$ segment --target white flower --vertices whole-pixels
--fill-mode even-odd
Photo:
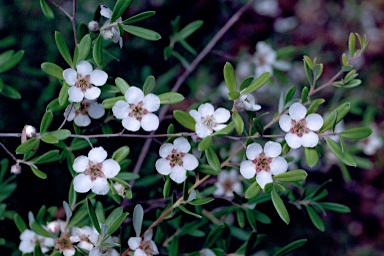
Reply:
[[[123,40],[121,36],[118,28],[117,25],[113,25],[110,24],[110,19],[112,15],[112,10],[106,6],[104,5],[100,5],[101,8],[100,13],[102,16],[108,19],[100,30],[101,30],[101,33],[106,40],[111,40],[115,43],[119,43],[120,48],[122,48],[123,44]],[[120,17],[114,22],[117,24],[117,23],[121,23],[122,21],[121,17]],[[104,30],[103,27],[107,27]]]
[[[87,226],[80,228],[76,227],[75,232],[76,230],[76,235],[69,236],[72,243],[77,243],[77,247],[90,251],[94,248],[97,241],[99,235],[95,229],[88,226]]]
[[[152,232],[152,229],[147,231],[144,234],[144,240],[140,237],[133,237],[129,238],[128,243],[130,249],[134,251],[134,256],[145,256],[158,255],[159,253],[158,249],[156,245],[152,240],[153,230]]]
[[[318,134],[314,132],[317,131],[323,126],[323,118],[318,114],[310,114],[306,117],[307,110],[302,104],[298,103],[293,103],[289,109],[289,115],[283,115],[280,117],[279,124],[282,130],[286,132],[285,139],[287,143],[291,148],[295,149],[301,146],[306,147],[314,147],[318,144],[319,138]]]
[[[244,94],[246,95],[242,95],[237,99],[234,102],[236,110],[240,111],[244,109],[248,111],[257,111],[261,109],[261,106],[255,103],[255,99],[253,95],[249,94]]]
[[[22,131],[21,138],[21,143],[22,143],[29,139],[33,137],[36,137],[36,131],[35,127],[34,127],[30,125],[25,125]]]
[[[186,178],[186,170],[190,171],[195,169],[198,165],[198,161],[196,157],[192,154],[188,153],[190,151],[191,147],[187,139],[183,138],[178,138],[174,140],[173,144],[169,143],[165,143],[160,147],[159,154],[162,158],[158,159],[155,165],[158,172],[163,175],[170,175],[170,178],[177,183],[182,183]]]
[[[363,149],[364,154],[369,155],[373,155],[383,146],[383,142],[381,137],[379,133],[378,127],[374,124],[371,124],[370,126],[372,130],[372,131],[371,135],[363,140],[358,142],[358,146]]]
[[[116,189],[117,194],[123,197],[125,197],[126,188],[120,183],[116,182],[114,183],[113,184],[115,191]]]
[[[92,101],[84,99],[80,104],[79,108],[77,109],[76,105],[72,104],[68,105],[64,113],[64,116],[66,116],[68,121],[70,121],[74,120],[75,124],[80,127],[84,127],[90,125],[91,121],[90,117],[94,119],[98,119],[102,117],[105,113],[105,110],[100,103],[95,102],[97,101]]]
[[[218,196],[223,196],[232,198],[233,196],[233,192],[240,193],[242,192],[242,185],[239,179],[238,171],[236,169],[232,169],[230,172],[224,171],[222,171],[218,174],[217,179],[215,185],[217,188],[213,193],[213,195]]]
[[[76,66],[76,70],[70,68],[63,70],[63,76],[67,84],[71,86],[68,90],[69,98],[68,100],[71,102],[81,102],[84,98],[90,100],[94,100],[98,98],[101,92],[101,90],[96,86],[101,86],[105,84],[108,77],[107,73],[101,70],[93,70],[92,66],[89,62],[85,61],[80,61]]]
[[[120,170],[120,166],[118,162],[112,159],[107,159],[107,152],[101,147],[97,147],[90,150],[88,156],[80,156],[76,158],[73,165],[73,169],[80,174],[74,178],[74,189],[76,192],[83,193],[87,192],[91,189],[96,194],[104,195],[108,193],[109,189],[108,183],[107,179],[116,176]]]
[[[26,229],[21,233],[20,238],[21,241],[19,246],[19,250],[23,253],[32,253],[36,244],[39,244],[42,252],[45,253],[49,251],[48,247],[53,247],[55,243],[54,244],[54,239],[50,238],[48,238],[38,235],[33,231],[28,229]]]
[[[253,143],[247,146],[246,155],[249,160],[245,160],[241,162],[240,168],[240,172],[244,178],[248,179],[253,178],[256,174],[256,180],[262,189],[264,189],[264,186],[268,183],[273,182],[272,175],[275,175],[286,172],[288,167],[287,161],[283,157],[279,156],[282,150],[280,143],[268,141],[265,145],[263,150],[260,144],[256,143]]]
[[[96,247],[90,251],[89,256],[120,256],[120,255],[116,250],[111,247],[103,246],[98,246]]]
[[[153,94],[148,94],[144,96],[144,94],[142,90],[134,86],[132,86],[126,91],[125,95],[126,101],[121,100],[115,103],[112,109],[114,116],[119,119],[122,119],[122,123],[123,127],[130,131],[137,131],[140,129],[140,125],[145,131],[153,131],[157,129],[159,125],[159,121],[158,117],[151,112],[157,111],[160,106],[160,101],[159,97]]]
[[[189,113],[194,119],[196,122],[196,133],[200,138],[204,138],[208,136],[214,132],[212,131],[217,131],[222,129],[226,127],[224,123],[228,121],[230,117],[230,112],[223,108],[219,108],[215,111],[213,106],[209,103],[206,103],[199,106],[198,110],[191,110]]]
[[[10,171],[11,173],[15,174],[19,174],[21,173],[21,169],[22,169],[20,165],[18,164],[20,163],[15,163],[17,164],[12,165]]]
[[[257,2],[256,0],[253,6],[254,9],[258,14],[266,16],[274,17],[278,14],[279,8],[279,4],[277,0],[258,0]]]

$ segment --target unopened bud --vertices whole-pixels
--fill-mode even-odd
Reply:
[[[125,188],[122,184],[115,182],[113,185],[116,191],[120,196],[124,197],[125,195]]]
[[[36,131],[35,127],[34,127],[30,125],[25,125],[22,131],[21,139],[21,143],[22,143],[31,138],[36,136]]]
[[[111,29],[106,30],[102,31],[102,35],[105,40],[112,40],[114,35]]]
[[[57,233],[60,229],[60,224],[56,221],[54,221],[47,224],[47,226],[48,230],[52,233]]]
[[[97,31],[99,29],[99,25],[98,22],[94,21],[90,21],[88,24],[88,29],[92,31]]]
[[[16,174],[20,174],[21,172],[21,167],[18,163],[11,166],[11,173]]]
[[[192,140],[195,142],[197,142],[201,140],[201,138],[196,134],[198,133],[193,133],[191,136]]]

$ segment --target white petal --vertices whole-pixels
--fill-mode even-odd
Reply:
[[[68,118],[67,119],[68,121],[72,121],[76,116],[75,112],[75,108],[73,104],[71,104],[67,106],[65,112],[64,111],[64,116]]]
[[[214,111],[214,107],[209,103],[205,103],[205,104],[200,105],[198,109],[198,111],[202,117],[210,116],[213,115]]]
[[[104,5],[100,5],[100,14],[104,17],[108,18],[109,20],[111,17],[112,13],[111,9]]]
[[[91,118],[95,119],[99,119],[100,118],[105,114],[105,109],[101,106],[103,105],[95,102],[93,104],[92,102],[88,109],[88,114]]]
[[[144,99],[144,95],[143,91],[136,87],[134,86],[132,86],[126,91],[125,96],[126,99],[129,104],[134,104],[136,105]]]
[[[263,151],[263,150],[260,144],[256,143],[251,143],[253,144],[248,145],[246,151],[246,155],[248,159],[253,160],[260,155]]]
[[[93,193],[100,195],[104,195],[108,193],[109,189],[109,188],[108,184],[107,179],[98,177],[100,178],[96,178],[92,183],[92,189],[91,187]]]
[[[279,124],[281,129],[285,132],[289,132],[289,131],[292,127],[292,120],[290,116],[286,115],[282,115],[279,120]]]
[[[140,121],[139,121],[135,118],[131,117],[127,117],[122,120],[122,123],[123,127],[130,131],[134,131],[134,132],[139,130],[140,128]]]
[[[300,103],[295,103],[291,105],[289,109],[289,114],[292,119],[296,121],[300,121],[300,120],[304,119],[307,112],[307,109]]]
[[[279,61],[275,61],[273,64],[274,67],[279,70],[283,71],[287,71],[291,69],[291,64],[289,62],[280,60]]]
[[[276,157],[281,154],[282,149],[282,145],[281,147],[280,143],[269,141],[265,144],[264,149],[265,155],[272,158]]]
[[[288,133],[285,135],[285,139],[289,147],[293,149],[299,148],[302,144],[301,143],[301,138],[299,138],[296,134]]]
[[[81,193],[85,193],[89,191],[91,189],[92,185],[92,181],[90,177],[90,176],[84,174],[80,174],[76,176],[73,181],[75,191]]]
[[[160,98],[157,96],[153,94],[149,94],[145,96],[143,100],[143,106],[147,111],[152,112],[157,111],[159,109],[160,105]]]
[[[121,168],[118,162],[112,159],[106,159],[102,164],[102,170],[106,177],[109,178],[115,177],[119,172]]]
[[[318,131],[323,125],[323,118],[318,114],[311,114],[306,117],[306,124],[307,128],[308,128],[313,131]]]
[[[73,167],[74,171],[79,172],[83,172],[87,169],[89,164],[89,160],[88,157],[84,156],[78,156],[75,160],[73,164]]]
[[[154,114],[153,114],[150,113],[143,116],[141,122],[141,127],[146,131],[156,131],[159,126],[159,118]]]
[[[235,182],[232,186],[233,191],[239,194],[242,193],[243,188],[241,183],[239,182]]]
[[[84,97],[84,93],[79,88],[75,87],[70,87],[68,90],[69,98],[67,99],[71,102],[80,102],[82,101]]]
[[[170,178],[174,181],[179,184],[185,181],[186,177],[186,171],[184,167],[177,165],[171,169]]]
[[[187,139],[182,137],[175,139],[173,143],[175,149],[180,152],[185,153],[190,152],[188,151],[192,148],[191,147]]]
[[[193,118],[196,122],[201,122],[201,115],[198,111],[194,110],[191,110],[189,113]]]
[[[218,108],[214,113],[213,115],[216,122],[220,123],[224,123],[228,121],[230,117],[230,112],[226,109],[222,108]]]
[[[93,162],[94,164],[101,163],[107,158],[107,152],[100,146],[101,147],[96,147],[90,150],[88,154],[88,156],[89,160]]]
[[[93,248],[90,252],[88,256],[101,256],[100,248],[96,247],[98,248]]]
[[[89,100],[93,100],[97,99],[100,95],[101,94],[101,90],[99,88],[95,87],[90,87],[92,88],[89,88],[85,91],[84,96],[85,98]]]
[[[74,121],[76,125],[80,127],[84,127],[88,126],[91,122],[91,120],[88,115],[84,115],[80,113],[75,117]]]
[[[93,249],[94,245],[91,243],[85,241],[81,241],[81,242],[77,244],[78,247],[86,250],[91,251]]]
[[[265,185],[268,183],[273,182],[272,175],[269,173],[265,171],[262,171],[257,174],[256,179],[257,183],[259,184],[262,189],[264,189]]]
[[[130,113],[130,108],[129,104],[125,101],[121,101],[121,100],[116,102],[112,109],[113,114],[116,118],[121,119],[127,118],[129,113]]]
[[[67,69],[66,68],[63,72],[63,76],[66,83],[71,86],[74,86],[77,80],[77,74],[76,70],[75,70],[71,68]]]
[[[167,175],[170,174],[171,170],[170,161],[165,159],[166,158],[161,158],[156,161],[155,165],[157,172],[158,172],[163,175]]]
[[[135,250],[140,247],[142,240],[140,237],[132,237],[128,239],[128,245],[131,250]]]
[[[242,161],[240,167],[240,172],[243,177],[247,179],[253,178],[254,177],[256,173],[256,169],[255,166],[252,161],[248,160],[244,161]]]
[[[214,196],[222,196],[226,193],[225,192],[224,188],[220,182],[216,182],[215,185],[217,188],[213,193]]]
[[[301,139],[302,139],[302,143],[303,147],[314,147],[318,144],[319,138],[317,134],[311,131],[310,132],[303,135]]]
[[[225,128],[227,125],[223,124],[218,124],[220,125],[217,125],[214,127],[213,128],[214,131],[218,131]]]
[[[136,251],[135,249],[134,256],[148,256],[148,254],[144,251],[141,249],[137,249]]]
[[[196,123],[196,133],[200,138],[204,138],[210,135],[211,133],[212,135],[212,131],[202,124],[200,123]]]
[[[155,242],[151,240],[150,241],[149,240],[150,246],[152,250],[153,255],[158,255],[159,253],[158,249],[155,243],[153,243]]]
[[[159,150],[159,155],[163,158],[165,158],[169,156],[174,148],[174,145],[170,143],[166,143],[162,145]]]
[[[196,157],[193,155],[188,153],[186,154],[185,154],[182,161],[183,161],[183,166],[185,169],[190,171],[196,169],[198,165],[198,161]]]
[[[105,84],[108,78],[108,77],[107,73],[101,70],[93,70],[90,76],[90,83],[96,86],[101,86]]]
[[[152,240],[153,232],[153,230],[151,229],[149,230],[147,230],[144,234],[144,241],[148,241]]]
[[[85,61],[81,61],[76,65],[77,73],[79,74],[83,77],[88,76],[86,75],[91,75],[93,69],[91,64],[89,62]]]
[[[288,167],[288,163],[287,162],[284,158],[279,156],[279,157],[274,158],[270,164],[271,172],[274,175],[276,175],[287,171]]]

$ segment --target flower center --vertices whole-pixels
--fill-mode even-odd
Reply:
[[[309,132],[309,130],[306,126],[306,122],[303,118],[303,120],[297,121],[292,120],[292,126],[290,130],[291,133],[296,134],[297,134],[298,137],[302,137],[304,134]]]
[[[130,117],[134,117],[135,118],[139,121],[141,121],[143,116],[144,115],[150,113],[144,108],[143,107],[143,102],[139,102],[137,105],[133,104],[130,104],[131,112],[129,114]]]
[[[61,250],[63,251],[64,250],[73,248],[72,243],[69,238],[69,233],[68,233],[66,234],[65,234],[58,238],[56,242],[60,249]]]
[[[141,249],[148,255],[153,255],[155,253],[152,248],[150,241],[145,240],[143,241],[142,242],[140,246],[140,250]]]
[[[88,115],[88,109],[91,103],[89,102],[81,102],[80,107],[80,108],[75,110],[75,114],[76,116],[80,114],[84,115]]]
[[[232,179],[228,178],[222,183],[223,188],[225,192],[232,192],[233,190],[233,186],[235,182]]]
[[[92,84],[90,82],[90,75],[88,75],[84,77],[79,74],[77,76],[77,82],[75,84],[76,87],[81,89],[83,93],[84,92],[87,90],[87,89],[92,87]]]
[[[256,166],[256,173],[258,173],[264,170],[265,171],[269,172],[270,170],[270,163],[272,162],[272,158],[265,156],[264,152],[263,154],[262,152],[257,158],[252,161]]]
[[[202,124],[208,128],[211,129],[216,126],[216,123],[214,118],[213,115],[209,115],[211,116],[203,117],[202,118]]]
[[[177,165],[182,166],[183,164],[183,158],[185,154],[186,153],[178,152],[177,150],[173,149],[171,153],[166,159],[170,161],[171,168]]]
[[[92,181],[99,177],[104,178],[104,173],[102,171],[102,163],[94,164],[90,161],[89,167],[88,168],[84,173],[84,174],[89,175]]]

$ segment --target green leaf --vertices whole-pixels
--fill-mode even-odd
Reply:
[[[221,167],[220,162],[217,155],[212,147],[212,146],[205,150],[205,153],[208,163],[214,170],[219,171],[221,170]]]
[[[308,95],[309,91],[308,87],[304,87],[301,94],[301,100],[303,104],[307,102],[308,98]]]
[[[223,225],[218,225],[213,229],[211,230],[206,239],[204,244],[204,248],[211,248],[221,237],[222,239],[223,232],[224,234],[225,226]]]
[[[302,247],[307,241],[307,239],[299,239],[285,246],[277,251],[273,256],[281,256],[286,255],[291,252],[297,249],[298,248]]]
[[[113,107],[116,103],[117,102],[121,100],[123,101],[127,101],[126,100],[124,96],[119,96],[117,97],[105,99],[102,103],[103,108],[106,109],[112,109]]]
[[[46,143],[51,144],[55,144],[59,142],[59,140],[54,136],[48,133],[45,133],[41,135],[40,139]]]
[[[46,230],[38,223],[34,221],[30,223],[30,227],[33,231],[39,235],[43,236],[44,237],[53,238],[52,234]]]
[[[129,214],[130,213],[125,213],[121,214],[118,218],[114,219],[114,222],[109,226],[108,227],[107,235],[108,234],[112,234],[118,229]]]
[[[54,131],[47,133],[55,137],[59,140],[64,140],[68,138],[71,134],[71,132],[67,129],[62,129]]]
[[[213,201],[215,199],[211,198],[199,198],[197,199],[196,199],[192,201],[189,202],[189,204],[197,206],[199,205],[203,205]]]
[[[244,228],[245,224],[245,216],[243,210],[240,208],[236,208],[236,215],[238,223],[240,228]]]
[[[126,159],[130,152],[130,148],[127,146],[123,146],[121,147],[114,152],[112,156],[112,159],[120,163],[122,161],[125,159]]]
[[[21,99],[21,95],[17,90],[10,86],[5,84],[3,84],[3,87],[1,91],[0,90],[0,94],[4,95],[6,97],[13,99]]]
[[[160,34],[154,31],[144,28],[136,26],[128,25],[122,25],[123,29],[129,33],[131,33],[131,34],[147,40],[156,41],[160,39],[162,39],[161,38]]]
[[[353,128],[345,130],[339,133],[339,135],[345,138],[352,139],[363,139],[371,135],[372,131],[372,129],[367,127],[361,127],[357,128]]]
[[[166,178],[166,180],[164,184],[163,193],[163,195],[164,199],[168,198],[170,192],[171,184],[170,177],[169,174]]]
[[[356,167],[356,165],[357,165],[355,160],[351,154],[347,152],[346,151],[342,152],[340,145],[336,143],[336,142],[329,138],[326,138],[326,141],[328,145],[334,154],[343,162],[347,165]]]
[[[254,214],[254,213],[251,209],[247,208],[245,210],[246,213],[246,217],[248,221],[254,232],[257,232],[257,227],[256,220]]]
[[[328,210],[340,213],[349,213],[351,212],[350,208],[344,205],[336,203],[328,202],[319,202],[320,206],[326,210]]]
[[[182,205],[179,205],[179,208],[184,212],[197,218],[202,218],[202,216],[196,213],[192,212],[186,208]]]
[[[253,79],[253,77],[251,76],[246,78],[241,82],[240,87],[240,91],[241,91],[247,87],[252,83]]]
[[[260,185],[256,181],[252,183],[248,188],[245,193],[245,198],[250,199],[255,197],[260,193],[261,189]]]
[[[95,41],[93,48],[93,58],[95,62],[98,66],[102,65],[103,60],[102,43],[102,37],[100,34],[97,39]]]
[[[224,136],[230,134],[234,129],[234,124],[232,120],[227,126],[222,129],[213,133],[212,136]]]
[[[319,105],[323,104],[326,101],[323,99],[315,99],[317,100],[313,100],[308,108],[307,112],[307,116],[308,115],[312,113],[316,113],[318,109]]]
[[[323,72],[323,64],[316,64],[314,70],[313,68],[313,73],[317,81],[318,78],[319,79]]]
[[[115,79],[115,83],[118,88],[123,95],[125,95],[126,91],[130,88],[130,85],[122,78],[118,77]]]
[[[123,209],[121,207],[117,207],[111,212],[107,218],[104,223],[106,225],[110,228],[116,220],[120,218],[123,214]],[[108,234],[111,234],[109,231]]]
[[[126,172],[119,172],[119,173],[116,177],[120,179],[122,179],[126,181],[133,180],[140,178],[139,174],[132,173]]]
[[[333,126],[337,124],[346,116],[349,111],[350,107],[350,103],[346,102],[348,103],[344,103],[338,107],[334,110],[330,112],[326,118],[325,117],[324,123],[322,127],[319,132],[323,132],[327,130],[332,128]],[[335,113],[336,115],[336,121],[335,118]]]
[[[68,91],[70,87],[65,81],[64,81],[60,91],[59,94],[59,99],[58,97],[59,104],[60,106],[64,106],[67,102],[68,96],[69,96]]]
[[[305,63],[306,63],[311,70],[313,70],[314,66],[314,65],[313,61],[310,59],[311,58],[305,55],[304,57],[303,55],[303,59]]]
[[[155,15],[155,11],[145,11],[147,12],[140,13],[131,17],[127,19],[122,22],[124,25],[128,25],[151,17]]]
[[[290,218],[287,210],[283,202],[280,197],[277,193],[274,187],[271,192],[271,196],[273,204],[277,212],[282,220],[287,224],[289,224],[290,220]]]
[[[160,104],[175,104],[180,102],[184,100],[184,96],[182,94],[174,92],[167,92],[157,96],[160,98]]]
[[[264,224],[269,224],[271,223],[271,219],[265,214],[257,210],[252,210],[254,213],[256,220]]]
[[[310,85],[312,86],[313,82],[313,76],[312,69],[311,71],[306,61],[304,59],[303,65],[304,63],[304,69],[305,73]]]
[[[52,10],[45,0],[40,0],[40,4],[43,14],[47,19],[52,20],[54,19],[54,14]]]
[[[319,230],[323,232],[325,229],[325,227],[324,223],[318,214],[313,208],[313,207],[309,205],[305,205],[306,208],[310,218],[315,227]]]
[[[55,39],[57,47],[64,60],[66,61],[69,66],[73,68],[72,60],[70,52],[67,44],[63,36],[60,32],[56,31],[55,34]]]
[[[53,120],[53,113],[51,111],[47,111],[43,116],[40,126],[40,133],[45,133],[47,131]]]
[[[148,76],[144,83],[143,88],[144,95],[146,95],[150,93],[154,90],[155,86],[156,85],[154,76]]]
[[[95,212],[93,208],[93,206],[89,198],[86,198],[87,206],[87,208],[88,214],[92,224],[98,232],[100,234],[102,234],[99,222]]]
[[[0,73],[6,72],[7,71],[11,69],[19,63],[23,57],[24,53],[24,51],[22,50],[20,50],[14,54],[13,55],[13,50],[12,53],[11,51],[12,55],[8,57],[10,58],[6,58],[5,62],[1,63],[0,68]]]
[[[196,50],[184,40],[179,40],[179,43],[188,51],[192,54],[195,55],[197,54]]]
[[[187,113],[183,111],[179,110],[175,110],[173,113],[175,119],[183,126],[193,131],[195,131],[195,129],[196,121]]]
[[[250,93],[258,89],[264,85],[268,80],[270,76],[270,74],[269,72],[265,72],[247,87],[240,92],[242,95]]]
[[[41,64],[41,69],[46,73],[49,75],[59,79],[61,80],[65,79],[63,77],[63,69],[59,66],[53,63],[47,62],[45,62]]]
[[[188,37],[203,25],[203,21],[202,20],[198,20],[190,23],[177,33],[175,36],[177,40],[177,41],[186,39]]]
[[[122,15],[130,5],[131,4],[133,0],[118,0],[115,5],[111,16],[110,23],[111,23],[115,22],[118,18],[122,16]]]
[[[240,135],[243,133],[244,128],[244,124],[243,120],[237,111],[234,110],[232,114],[232,120],[234,124],[236,132]]]
[[[292,86],[288,91],[285,96],[284,104],[286,105],[293,97],[296,91],[296,87],[294,86]]]
[[[350,33],[349,38],[348,44],[349,52],[350,56],[353,57],[354,57],[356,50],[356,38],[354,34],[352,33]]]
[[[137,204],[134,209],[133,216],[133,224],[136,235],[136,237],[140,237],[142,224],[143,220],[144,212],[142,206],[139,204]]]
[[[276,180],[286,182],[302,181],[306,179],[307,175],[307,174],[304,170],[298,169],[299,170],[294,170],[286,172],[273,176],[273,179]]]
[[[35,164],[39,164],[53,162],[58,161],[60,158],[59,150],[51,150],[42,155],[31,160],[29,161]]]
[[[77,62],[82,61],[87,59],[89,54],[92,47],[92,42],[91,38],[89,34],[86,34],[81,40],[78,46],[79,48],[79,54],[78,52]],[[78,63],[74,63],[75,66]]]
[[[212,137],[210,136],[208,136],[204,138],[199,142],[198,146],[198,150],[201,151],[202,151],[209,148],[210,146],[211,148],[212,142]]]
[[[240,93],[236,91],[231,91],[233,92],[228,92],[228,98],[231,100],[235,100],[239,98],[240,97]]]
[[[230,93],[232,92],[236,92],[237,90],[237,85],[235,73],[233,66],[228,62],[225,63],[224,70],[223,70],[225,82]]]
[[[32,165],[30,165],[30,167],[33,172],[38,178],[45,179],[47,178],[47,174],[39,170],[36,166]]]
[[[19,154],[25,154],[33,150],[37,144],[38,143],[38,139],[34,138],[31,138],[19,145],[16,149],[16,153]]]
[[[316,148],[304,148],[306,162],[309,167],[312,167],[316,165],[319,159],[319,156],[317,151]]]
[[[27,229],[27,225],[26,224],[19,214],[15,213],[14,216],[14,221],[20,233],[24,232],[23,231]]]

